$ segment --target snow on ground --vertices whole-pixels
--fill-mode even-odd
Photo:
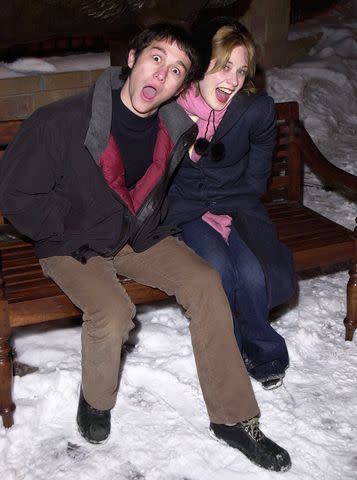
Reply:
[[[14,426],[9,430],[0,427],[0,477],[7,480],[75,480],[205,480],[258,479],[315,480],[357,479],[357,409],[357,338],[347,344],[344,340],[345,291],[347,270],[336,271],[317,276],[304,276],[299,281],[300,292],[299,301],[282,311],[275,323],[276,328],[287,340],[291,363],[282,388],[265,392],[258,383],[253,384],[262,412],[261,424],[265,432],[288,449],[294,465],[288,473],[278,474],[265,471],[253,465],[239,453],[217,441],[209,435],[207,415],[197,380],[187,323],[180,309],[171,303],[141,307],[137,314],[138,325],[134,333],[137,343],[133,351],[126,355],[117,404],[112,414],[112,434],[106,444],[95,446],[86,443],[77,432],[75,419],[80,378],[80,327],[67,322],[62,325],[42,325],[17,331],[14,339],[18,360],[40,367],[36,373],[15,379],[14,396],[17,406]],[[298,100],[306,126],[324,154],[334,163],[356,174],[357,118],[357,19],[345,18],[335,15],[308,22],[295,28],[291,35],[296,38],[319,31],[324,32],[321,40],[303,61],[284,69],[272,69],[268,75],[269,91],[277,101]],[[318,180],[308,172],[305,191],[307,202],[326,215],[353,229],[356,213],[356,198],[321,189]]]

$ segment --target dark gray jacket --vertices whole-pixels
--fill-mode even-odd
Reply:
[[[173,146],[166,169],[152,187],[136,214],[131,213],[123,199],[108,186],[99,164],[102,153],[107,148],[111,127],[112,89],[120,88],[119,68],[112,67],[106,70],[88,93],[65,99],[39,109],[25,121],[16,137],[7,149],[0,166],[0,210],[18,231],[33,240],[38,258],[59,255],[72,255],[84,262],[89,258],[96,255],[110,256],[128,243],[137,251],[144,250],[175,230],[159,225],[166,212],[166,193],[170,178],[197,134],[196,128],[181,109],[174,102],[160,109],[160,118],[172,141]]]

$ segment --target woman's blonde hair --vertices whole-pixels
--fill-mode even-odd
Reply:
[[[245,27],[237,22],[234,24],[225,25],[218,29],[212,39],[212,51],[211,58],[216,60],[215,66],[205,73],[207,74],[214,73],[223,69],[229,60],[233,49],[239,46],[243,46],[247,49],[248,55],[248,68],[246,78],[242,90],[251,93],[255,92],[256,88],[253,82],[256,68],[256,48],[251,34]]]

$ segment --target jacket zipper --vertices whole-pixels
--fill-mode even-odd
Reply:
[[[137,213],[137,217],[140,213],[147,205],[151,200],[158,188],[160,187],[164,180],[165,176],[165,174],[164,174],[149,194],[144,202],[139,209]],[[135,244],[136,241],[145,226],[146,226],[147,220],[147,219],[151,217],[149,216],[145,218],[140,226],[131,242],[131,244]],[[178,141],[176,145],[172,151],[168,162],[168,166],[167,170],[169,170],[172,160],[179,146],[180,141]],[[180,158],[181,160],[184,154],[182,154]],[[172,177],[168,176],[167,180]],[[186,131],[183,135],[187,134],[187,132]]]

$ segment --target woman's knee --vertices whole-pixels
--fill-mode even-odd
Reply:
[[[241,285],[254,291],[255,290],[259,291],[266,288],[266,284],[264,272],[262,267],[259,261],[255,257],[241,261],[235,266],[238,272],[237,276]]]
[[[189,246],[215,270],[220,274],[223,283],[228,285],[230,282],[235,282],[235,273],[234,266],[229,255],[222,246],[217,245],[211,246],[202,243],[199,247],[188,243]]]

